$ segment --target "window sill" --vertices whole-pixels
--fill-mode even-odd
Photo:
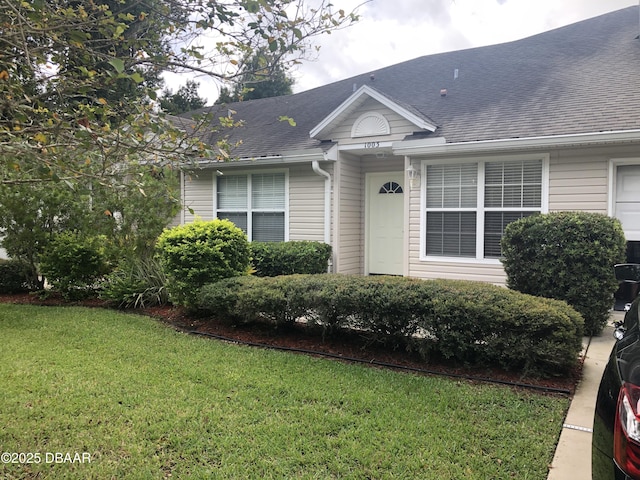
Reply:
[[[466,264],[495,265],[502,265],[501,260],[493,258],[484,259],[465,257],[459,257],[421,256],[419,261],[426,263],[443,263]]]

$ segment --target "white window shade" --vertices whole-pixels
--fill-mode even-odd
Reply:
[[[475,208],[477,201],[477,164],[456,164],[452,165],[435,165],[427,167],[427,178],[426,182],[427,196],[427,208]]]
[[[247,209],[247,175],[232,175],[228,176],[223,176],[217,178],[217,205],[219,210],[226,210]]]
[[[541,207],[542,184],[542,161],[537,159],[532,161],[502,162],[493,162],[485,164],[485,208],[515,208],[532,207],[537,208]]]
[[[243,230],[246,234],[248,232],[247,217],[247,212],[218,212],[218,218],[228,220],[235,224],[239,228]]]
[[[254,212],[252,218],[252,240],[267,242],[271,241],[275,242],[284,241],[284,230],[285,226],[284,219],[284,213],[280,212]]]
[[[261,209],[270,210],[275,209],[282,210],[285,206],[285,177],[284,173],[275,173],[273,174],[268,174],[252,175],[252,185],[251,189],[252,195],[252,209]]]
[[[250,241],[284,241],[286,237],[286,176],[284,172],[274,173],[248,174],[242,175],[226,175],[217,177],[217,217],[221,219],[227,219],[231,221],[246,233]]]

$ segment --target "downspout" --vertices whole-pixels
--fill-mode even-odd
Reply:
[[[324,210],[324,241],[326,244],[330,244],[331,207],[331,175],[326,171],[320,168],[318,160],[312,160],[312,168],[315,173],[325,178]]]
[[[186,182],[185,181],[185,175],[184,170],[180,170],[180,181],[181,199],[180,224],[183,225],[185,224],[186,217],[185,211],[186,207],[185,202],[186,197],[185,186]]]

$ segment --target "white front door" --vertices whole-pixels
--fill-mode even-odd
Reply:
[[[404,172],[382,173],[367,174],[367,224],[366,228],[367,236],[367,273],[374,274],[403,275],[404,241]]]

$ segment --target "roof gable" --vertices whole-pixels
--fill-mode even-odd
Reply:
[[[414,124],[420,129],[432,132],[436,131],[437,125],[427,117],[415,109],[398,101],[367,85],[363,85],[310,131],[310,137],[323,140],[354,111],[369,98],[374,100]],[[384,125],[376,115],[370,113],[360,117],[354,126],[353,136],[364,136],[368,131],[375,135],[383,133],[389,127]],[[362,128],[357,130],[358,125]]]

